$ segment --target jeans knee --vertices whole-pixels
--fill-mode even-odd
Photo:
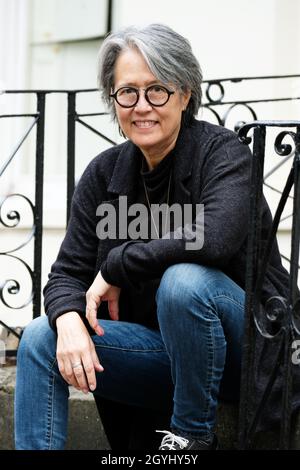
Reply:
[[[192,295],[195,288],[198,292],[201,284],[201,277],[204,280],[205,276],[202,269],[206,270],[202,266],[190,263],[181,263],[170,266],[163,274],[157,293],[156,299],[158,304],[162,303],[166,303],[169,305],[179,305],[183,302],[185,303],[186,299]],[[203,285],[205,285],[204,281]]]
[[[198,306],[210,307],[213,303],[214,294],[221,288],[224,282],[224,274],[219,270],[206,266],[190,263],[179,263],[171,266],[164,272],[156,295],[157,309],[159,315],[162,311],[165,314],[171,315],[179,310],[183,311],[186,307],[191,305],[191,303],[196,302]],[[210,311],[210,309],[205,310]]]

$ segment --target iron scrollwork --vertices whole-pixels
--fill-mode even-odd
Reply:
[[[10,304],[8,300],[6,300],[6,293],[10,295],[15,295],[20,293],[21,287],[19,282],[15,279],[7,279],[2,283],[0,285],[0,298],[3,303],[7,308],[14,309],[22,309],[27,306],[32,302],[33,296],[33,272],[29,265],[25,261],[18,257],[13,255],[7,254],[1,254],[0,256],[6,256],[12,259],[16,260],[23,265],[26,269],[30,277],[32,287],[31,292],[27,300],[23,302],[18,306]]]
[[[30,242],[34,236],[35,230],[34,223],[25,241],[13,248],[2,251],[0,251],[0,255],[7,259],[16,261],[21,264],[29,275],[31,282],[31,291],[26,301],[17,306],[12,305],[7,298],[8,294],[14,296],[20,293],[21,288],[19,280],[14,279],[6,279],[0,283],[0,299],[7,308],[14,309],[22,309],[31,303],[33,298],[33,271],[29,265],[24,260],[17,256],[11,254],[18,251],[30,243]],[[0,205],[0,222],[5,228],[12,229],[18,227],[21,221],[22,217],[19,210],[10,210],[3,215],[5,204],[8,200],[15,197],[23,199],[29,206],[32,213],[33,221],[34,219],[34,206],[28,197],[18,193],[11,194],[4,198]]]
[[[3,216],[3,209],[6,202],[13,197],[17,197],[21,198],[27,202],[32,212],[33,220],[34,218],[34,206],[29,198],[24,195],[17,193],[13,193],[15,194],[11,194],[4,198],[0,204],[0,222],[4,227],[9,228],[16,228],[21,221],[21,215],[19,211],[15,210],[11,210]],[[4,252],[0,251],[0,255],[3,255],[17,251],[27,245],[34,236],[35,229],[34,224],[26,240],[16,247],[10,250]],[[6,217],[7,221],[4,221]]]
[[[284,144],[283,141],[287,136],[289,136],[293,139],[294,147],[296,144],[296,133],[291,131],[281,131],[277,136],[275,140],[274,147],[276,153],[281,156],[291,156],[294,154],[294,150],[292,146],[289,144]]]
[[[229,95],[228,91],[228,87],[231,84],[242,83],[251,81],[261,83],[268,83],[268,80],[278,78],[280,77],[252,77],[248,78],[239,77],[231,78],[213,80],[207,80],[203,82],[204,92],[205,99],[203,103],[203,108],[209,112],[219,125],[228,126],[231,116],[235,117],[233,111],[238,107],[247,112],[246,119],[241,116],[240,110],[238,120],[231,125],[232,129],[236,132],[245,124],[251,120],[257,121],[258,117],[258,114],[254,106],[266,103],[281,103],[293,100],[300,100],[300,97],[296,96],[292,98],[290,96],[280,97],[276,97],[259,99],[255,96],[252,98],[249,96],[240,100],[225,98]],[[282,79],[298,79],[300,75],[287,75],[285,76],[281,76]]]
[[[225,92],[223,84],[222,85],[221,81],[209,81],[207,85],[206,92],[205,90],[206,97],[209,103],[212,103],[217,104],[222,102],[224,98],[225,94]],[[217,98],[213,98],[211,94],[212,93],[212,89],[213,87],[217,87],[219,90],[219,95]]]

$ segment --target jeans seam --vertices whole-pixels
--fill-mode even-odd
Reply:
[[[51,450],[52,446],[53,430],[53,423],[54,421],[53,416],[54,412],[53,405],[54,401],[55,385],[55,374],[53,371],[54,366],[57,364],[57,359],[55,356],[53,360],[50,364],[49,388],[50,394],[49,392],[48,399],[48,405],[47,420],[48,418],[47,426],[47,430],[46,437],[49,442],[49,449]]]
[[[53,426],[53,408],[54,396],[55,380],[55,375],[50,373],[48,390],[49,390],[48,396],[47,415],[46,434],[46,438],[48,446],[48,450],[51,450],[52,446]]]
[[[208,379],[207,384],[205,388],[207,396],[206,404],[205,409],[205,425],[207,429],[209,432],[207,420],[208,418],[211,406],[211,398],[212,394],[211,393],[212,377],[211,375]],[[208,340],[210,349],[208,355],[208,359],[210,363],[210,365],[209,369],[211,370],[213,366],[214,362],[214,340],[212,330],[210,326],[209,332],[210,336],[209,341]]]
[[[219,299],[220,298],[224,298],[229,301],[233,303],[237,306],[243,309],[245,308],[245,305],[240,303],[240,302],[233,298],[228,296],[229,295],[223,294],[219,294],[221,295],[217,295],[213,296],[213,300]]]
[[[56,364],[57,362],[56,356],[51,363],[50,366],[51,371]]]

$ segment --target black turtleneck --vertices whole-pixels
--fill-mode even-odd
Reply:
[[[151,230],[155,234],[155,230],[151,224],[151,216],[148,205],[143,180],[144,180],[150,204],[160,204],[167,203],[168,197],[169,178],[172,171],[173,163],[175,157],[175,153],[171,151],[168,155],[164,157],[154,169],[149,170],[147,162],[142,153],[140,155],[140,172],[138,180],[137,189],[136,202],[146,206],[148,214],[148,228],[149,240],[151,236]],[[142,312],[143,317],[148,319],[149,326],[157,327],[156,306],[155,297],[160,281],[160,279],[154,279],[141,283],[139,290],[127,288],[127,293],[130,299],[132,313],[134,318],[139,318]],[[169,193],[169,205],[172,205],[172,178]],[[160,238],[164,229],[161,223],[158,228]],[[142,239],[146,242],[148,240]]]
[[[174,157],[174,152],[170,152],[167,156],[164,157],[154,169],[149,170],[147,162],[144,156],[141,153],[141,168],[137,188],[137,196],[136,201],[142,204],[147,208],[148,214],[148,226],[149,240],[151,237],[151,232],[154,236],[151,238],[157,238],[156,231],[152,221],[146,194],[147,192],[150,205],[155,204],[165,204],[172,205],[172,179],[170,181]],[[164,228],[161,223],[157,227],[159,234],[160,238],[164,232]]]
[[[141,169],[140,173],[141,177],[139,180],[139,193],[144,194],[144,188],[142,182],[143,177],[147,188],[149,198],[151,203],[161,203],[166,202],[167,198],[167,192],[170,174],[174,157],[174,152],[170,152],[167,156],[164,157],[154,169],[150,170],[147,165],[147,162],[144,156],[141,156]],[[143,198],[141,196],[141,201]]]

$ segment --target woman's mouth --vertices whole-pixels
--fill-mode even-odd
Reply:
[[[140,129],[144,129],[151,128],[156,125],[157,121],[149,120],[135,120],[137,121],[133,121],[133,124]]]

